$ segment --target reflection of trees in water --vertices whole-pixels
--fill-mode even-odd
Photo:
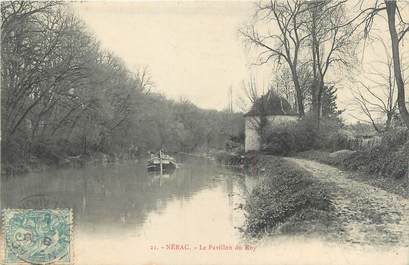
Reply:
[[[235,228],[239,228],[239,232],[243,224],[244,212],[243,213],[245,203],[247,198],[251,192],[251,187],[249,187],[248,183],[253,181],[257,181],[256,177],[240,174],[223,168],[219,169],[219,175],[224,179],[224,183],[223,187],[225,192],[228,197],[228,201],[229,209],[228,218]]]
[[[2,189],[8,191],[3,193],[3,207],[21,207],[17,202],[33,194],[40,194],[58,201],[58,207],[68,207],[74,209],[75,218],[78,226],[90,224],[113,225],[121,223],[121,227],[128,227],[142,224],[149,212],[163,209],[169,200],[184,198],[189,198],[195,193],[205,188],[211,187],[217,184],[210,179],[215,175],[215,169],[212,163],[201,160],[187,160],[173,175],[160,177],[148,175],[143,164],[136,165],[131,163],[121,164],[109,168],[97,167],[91,167],[80,170],[63,170],[41,174],[32,174],[17,180],[3,182]],[[35,204],[30,207],[35,208]]]

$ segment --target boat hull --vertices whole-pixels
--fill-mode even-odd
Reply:
[[[163,172],[170,172],[175,170],[176,168],[176,164],[172,163],[165,163],[167,164],[162,164],[162,168]],[[160,172],[160,164],[152,163],[148,163],[147,166],[147,170],[150,172]]]

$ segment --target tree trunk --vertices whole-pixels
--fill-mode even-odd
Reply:
[[[314,7],[312,17],[312,28],[311,33],[312,41],[311,45],[312,53],[312,59],[313,77],[313,81],[311,89],[312,111],[312,116],[314,124],[315,129],[319,130],[320,118],[320,101],[319,97],[320,93],[319,66],[319,61],[318,57],[319,55],[316,49],[316,46],[319,45],[317,39],[316,24],[317,14],[316,7]]]
[[[297,71],[296,73],[296,69],[291,69],[293,79],[294,83],[295,93],[296,91],[296,102],[298,110],[298,115],[301,117],[305,116],[304,103],[302,92],[302,90],[299,81]]]
[[[320,116],[320,98],[319,100],[320,94],[320,85],[319,74],[318,76],[319,69],[316,48],[317,43],[315,34],[315,25],[313,30],[312,37],[312,56],[313,80],[311,90],[311,100],[312,108],[311,106],[312,116],[313,120],[315,129],[319,130]]]
[[[385,124],[385,130],[388,131],[390,129],[393,116],[393,112],[392,111],[388,111],[386,114],[387,118]]]
[[[311,112],[312,110],[312,116],[314,124],[315,129],[319,129],[320,117],[320,106],[319,87],[318,80],[314,80],[312,85],[311,92],[311,102],[312,107]]]
[[[397,99],[400,116],[407,128],[409,128],[409,114],[407,108],[406,109],[405,90],[404,83],[401,70],[401,66],[399,50],[399,43],[398,36],[396,28],[395,20],[396,10],[397,9],[396,5],[396,1],[385,0],[386,10],[387,8],[388,25],[391,39],[392,49],[392,54],[395,78],[398,90],[398,95]]]

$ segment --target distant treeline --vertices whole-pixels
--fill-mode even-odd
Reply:
[[[199,149],[222,148],[229,139],[241,140],[244,128],[242,114],[200,109],[187,100],[175,102],[151,91],[152,85],[151,78],[145,68],[136,73],[129,71],[121,60],[109,52],[101,49],[99,43],[87,30],[83,22],[74,16],[66,5],[59,2],[39,2],[19,1],[1,3],[2,22],[1,27],[1,111],[2,117],[1,136],[3,168],[7,172],[24,172],[30,163],[46,163],[57,165],[66,157],[83,155],[88,157],[97,154],[123,154],[129,152],[130,148],[137,147],[138,152],[153,151],[163,147],[170,151],[178,151],[191,152]]]

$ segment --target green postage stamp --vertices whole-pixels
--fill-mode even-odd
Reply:
[[[4,251],[4,262],[7,264],[19,264],[23,263],[34,264],[46,264],[50,263],[57,264],[72,264],[72,209],[5,209],[3,212],[3,223]]]

